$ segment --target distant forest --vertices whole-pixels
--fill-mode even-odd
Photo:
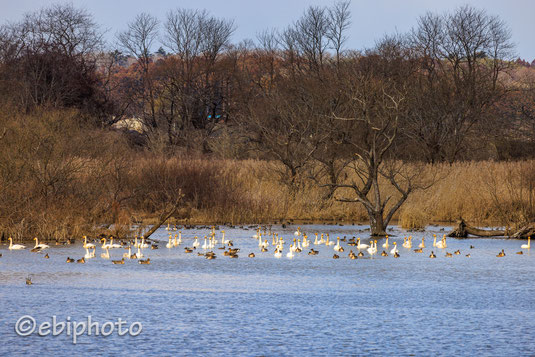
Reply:
[[[288,190],[289,200],[310,184],[321,188],[324,200],[361,203],[380,233],[412,192],[435,183],[416,181],[417,165],[453,165],[458,162],[527,160],[535,157],[535,62],[517,59],[508,24],[483,10],[465,6],[442,14],[428,13],[418,16],[416,26],[408,32],[382,36],[373,48],[351,49],[346,46],[352,20],[348,2],[337,2],[327,7],[311,7],[285,28],[264,30],[237,44],[232,39],[236,24],[202,10],[172,9],[161,20],[145,12],[138,15],[117,33],[116,41],[106,44],[103,31],[91,14],[72,5],[54,5],[25,15],[21,20],[0,26],[0,190],[6,206],[0,214],[4,227],[19,225],[19,232],[36,231],[37,222],[51,222],[47,235],[61,225],[52,216],[74,222],[73,210],[90,222],[132,221],[132,212],[158,212],[181,192],[192,210],[204,210],[218,200],[240,200],[235,197],[205,197],[193,186],[223,169],[219,168],[190,174],[190,187],[169,172],[172,159],[211,160],[215,166],[226,160],[258,160],[274,165],[268,172]],[[393,186],[394,196],[372,198],[386,182]],[[404,172],[398,162],[412,165],[412,173]],[[145,170],[130,171],[136,165],[143,161]],[[63,223],[66,231],[73,232],[72,223]],[[353,192],[351,200],[339,192]],[[185,164],[182,172],[195,169]]]

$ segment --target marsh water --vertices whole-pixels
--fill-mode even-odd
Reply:
[[[498,239],[448,239],[447,249],[432,248],[432,233],[442,236],[444,227],[430,227],[424,233],[412,233],[414,249],[424,234],[427,246],[422,254],[401,247],[403,237],[409,233],[396,229],[390,232],[390,244],[397,240],[400,258],[365,255],[355,260],[348,259],[347,253],[355,248],[342,243],[345,250],[338,259],[333,259],[333,246],[309,246],[320,251],[317,256],[308,256],[306,248],[292,259],[274,257],[272,244],[267,253],[260,252],[254,229],[220,227],[241,251],[237,260],[222,255],[222,250],[215,249],[218,259],[208,260],[196,253],[186,254],[183,248],[191,245],[194,235],[202,237],[209,233],[208,229],[181,230],[184,243],[177,248],[165,249],[168,232],[161,227],[151,238],[161,241],[157,250],[144,249],[143,253],[152,260],[150,265],[141,265],[135,260],[126,260],[125,265],[115,265],[100,256],[101,250],[84,264],[66,264],[66,257],[80,258],[85,254],[80,242],[69,246],[52,246],[44,252],[9,251],[5,245],[0,246],[0,331],[0,355],[74,354],[89,355],[244,355],[248,356],[317,355],[430,355],[527,356],[535,354],[535,282],[535,253],[515,254],[526,241]],[[31,315],[37,322],[50,321],[53,315],[59,320],[85,321],[90,314],[93,321],[113,321],[121,318],[128,322],[139,321],[144,328],[138,336],[79,336],[76,345],[66,333],[58,336],[17,336],[14,323],[23,315]],[[362,226],[309,225],[302,228],[313,241],[315,232],[329,233],[332,239],[338,236],[369,238]],[[272,226],[273,230],[289,241],[294,238],[295,227]],[[112,249],[111,259],[120,259],[125,249]],[[460,250],[461,254],[446,258],[445,253]],[[32,277],[33,286],[25,285],[26,276]],[[502,248],[506,254],[502,259],[495,256]],[[436,251],[437,259],[429,259],[430,250]],[[384,238],[377,242],[381,253]],[[255,252],[256,258],[247,258],[249,252]]]

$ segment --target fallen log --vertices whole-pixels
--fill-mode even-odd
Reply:
[[[163,224],[175,213],[178,208],[180,203],[183,196],[181,193],[173,205],[170,209],[166,210],[160,215],[158,223],[157,223],[150,228],[143,236],[146,240],[148,238]]]
[[[521,239],[530,236],[535,235],[535,224],[529,224],[525,226],[519,230],[515,232],[509,229],[501,230],[490,230],[480,229],[469,225],[461,218],[459,222],[458,221],[458,226],[447,235],[449,237],[462,238],[466,238],[470,235],[478,237],[504,237]]]

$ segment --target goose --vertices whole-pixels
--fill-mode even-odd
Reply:
[[[170,248],[174,247],[174,244],[173,244],[171,235],[169,235],[168,239],[168,243],[166,244],[166,248]]]
[[[198,241],[198,237],[196,236],[195,235],[195,239],[192,246],[195,248],[197,248],[200,244]]]
[[[392,250],[391,249],[390,254],[394,254],[398,252],[397,246],[397,242],[393,242],[394,246]]]
[[[130,259],[132,255],[131,250],[131,246],[128,247],[128,252],[123,253],[123,257],[129,259]]]
[[[340,237],[337,237],[337,242],[335,246],[333,248],[334,250],[339,252],[341,248],[340,241]]]
[[[87,243],[87,236],[83,236],[84,240],[83,248],[95,248],[95,244],[91,243]]]
[[[101,253],[101,258],[106,259],[110,259],[109,248],[106,248],[106,252],[105,253]],[[124,256],[123,257],[124,259]]]
[[[360,238],[357,238],[357,243],[356,248],[359,250],[365,249],[369,248],[369,245],[365,244],[361,244],[360,242]]]
[[[147,243],[145,243],[145,239],[142,235],[142,241],[139,246],[140,248],[144,249],[149,247],[149,244]]]
[[[139,246],[136,253],[137,259],[139,259],[144,257],[144,254],[142,252],[140,247]]]
[[[386,236],[386,240],[384,244],[381,246],[386,249],[390,248],[389,247],[389,243],[388,242],[389,238],[387,234]]]
[[[50,248],[50,246],[46,244],[43,243],[39,244],[38,239],[36,236],[34,239],[36,242],[35,247],[33,248],[45,249]]]
[[[426,238],[422,237],[422,240],[418,247],[421,248],[425,248],[425,244],[424,239]]]
[[[12,239],[13,238],[9,237],[10,244],[8,248],[10,250],[18,250],[25,249],[26,247],[26,246],[19,244],[13,244]]]
[[[530,249],[530,236],[528,236],[528,243],[526,244],[521,245],[521,248],[524,249]]]

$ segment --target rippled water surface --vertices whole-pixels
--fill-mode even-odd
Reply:
[[[432,233],[443,234],[439,227],[431,227],[425,234],[427,247],[422,255],[400,246],[405,232],[396,230],[390,232],[399,243],[400,258],[375,256],[349,260],[347,254],[351,248],[342,242],[345,251],[338,260],[333,259],[333,247],[310,245],[321,252],[316,256],[307,256],[305,250],[293,259],[274,259],[272,245],[269,253],[261,253],[253,237],[254,230],[221,228],[240,250],[238,259],[227,258],[216,248],[217,260],[207,260],[196,253],[184,254],[183,246],[190,246],[194,235],[204,236],[210,230],[183,230],[184,245],[171,249],[164,248],[168,231],[160,229],[152,237],[162,241],[158,250],[145,249],[144,254],[151,259],[152,265],[140,265],[134,260],[127,260],[125,265],[115,265],[100,257],[101,250],[97,248],[97,257],[84,264],[66,264],[66,257],[81,258],[84,253],[80,243],[70,246],[53,246],[47,251],[51,259],[43,259],[44,253],[7,250],[7,245],[1,245],[0,272],[0,355],[68,354],[115,355],[269,355],[424,355],[533,356],[535,352],[535,282],[535,253],[515,254],[526,241],[494,239],[448,239],[447,249],[431,248]],[[87,316],[101,323],[121,318],[129,323],[139,321],[144,326],[140,336],[80,336],[76,345],[68,335],[17,337],[14,323],[23,315],[32,315],[38,324],[57,315],[57,320],[87,321]],[[368,239],[361,226],[310,226],[301,227],[313,238],[313,232],[328,232],[332,238],[359,236]],[[291,241],[296,227],[273,226],[273,230]],[[115,249],[111,251],[112,259],[120,259],[125,249]],[[413,233],[415,247],[424,233]],[[446,259],[445,253],[458,250],[462,253]],[[30,274],[34,285],[27,286],[24,279]],[[502,258],[495,257],[502,248],[507,255]],[[429,259],[430,250],[436,251],[437,259]],[[249,252],[255,252],[256,258],[247,258]],[[379,239],[379,252],[384,241]]]

